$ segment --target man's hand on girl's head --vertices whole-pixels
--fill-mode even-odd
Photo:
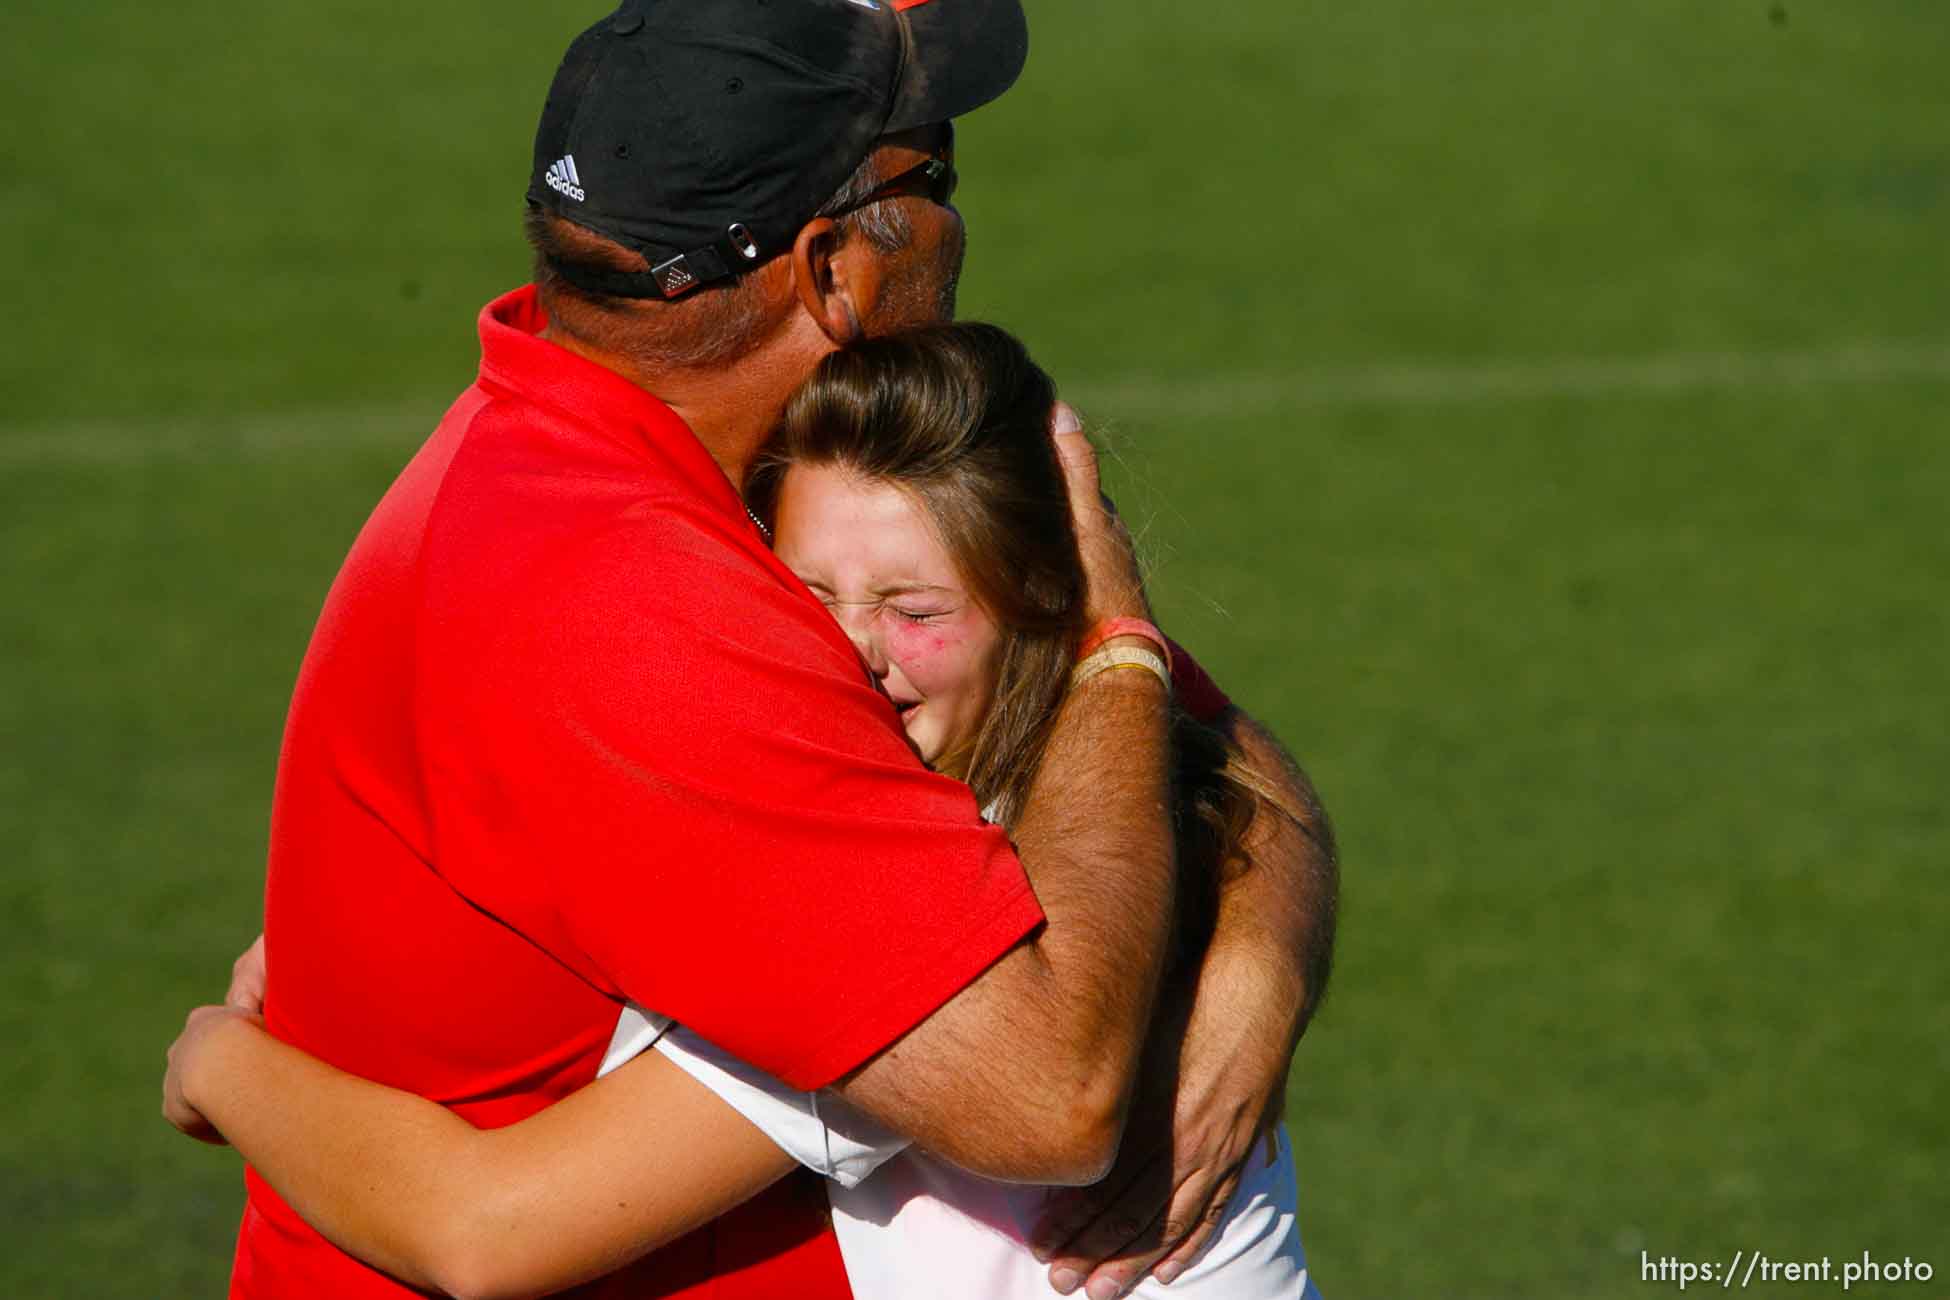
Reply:
[[[1121,617],[1149,619],[1149,609],[1132,538],[1115,508],[1102,491],[1097,457],[1075,409],[1060,400],[1051,410],[1051,433],[1063,471],[1087,584],[1086,609],[1091,626]]]

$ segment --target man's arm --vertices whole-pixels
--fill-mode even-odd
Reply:
[[[1259,1136],[1281,1118],[1290,1057],[1324,995],[1330,969],[1337,910],[1338,864],[1331,826],[1310,782],[1270,732],[1235,708],[1217,722],[1242,752],[1264,795],[1246,839],[1249,866],[1222,883],[1215,928],[1189,1007],[1161,1008],[1131,1133],[1111,1174],[1097,1186],[1055,1199],[1031,1242],[1050,1263],[1052,1284],[1065,1295],[1087,1281],[1092,1294],[1123,1294],[1149,1271],[1167,1283],[1190,1264],[1217,1227]]]
[[[1038,1183],[1092,1183],[1104,1175],[1116,1152],[1163,965],[1173,898],[1173,858],[1165,795],[1165,690],[1146,673],[1105,673],[1071,694],[1017,830],[1018,849],[1049,922],[943,1007],[838,1085],[847,1099],[939,1156],[991,1178]]]
[[[1149,672],[1102,673],[1069,693],[1017,827],[1017,849],[1049,922],[932,1015],[839,1084],[847,1099],[936,1154],[985,1176],[1017,1182],[1094,1183],[1110,1167],[1120,1139],[1168,947],[1176,878],[1170,813],[1168,692]],[[1099,495],[1095,459],[1072,411],[1060,406],[1054,429],[1065,468],[1089,585],[1089,612],[1094,621],[1147,613],[1128,536]]]

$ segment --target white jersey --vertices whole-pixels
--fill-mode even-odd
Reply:
[[[1057,1295],[1026,1243],[1050,1190],[988,1181],[919,1151],[830,1092],[801,1093],[665,1019],[631,1005],[621,1018],[600,1072],[605,1073],[651,1046],[708,1087],[800,1162],[828,1178],[834,1228],[855,1300],[1049,1300]],[[1307,1271],[1297,1223],[1297,1184],[1290,1142],[1283,1124],[1278,1131],[1278,1157],[1270,1166],[1256,1151],[1208,1248],[1169,1288],[1147,1279],[1129,1294],[1154,1300],[1320,1300]]]

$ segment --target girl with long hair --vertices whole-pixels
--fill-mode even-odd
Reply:
[[[798,1094],[643,1007],[625,1013],[597,1084],[506,1130],[477,1131],[435,1103],[347,1076],[260,1032],[231,1033],[214,1055],[192,1027],[172,1053],[172,1074],[197,1112],[231,1141],[287,1201],[341,1248],[413,1284],[471,1294],[541,1294],[588,1280],[638,1257],[803,1164],[826,1174],[836,1235],[857,1300],[990,1300],[1055,1294],[1027,1241],[1045,1206],[1046,1189],[989,1182],[911,1148],[829,1093]],[[1079,505],[1050,431],[1055,389],[1016,339],[994,326],[958,323],[862,342],[827,357],[791,400],[745,487],[749,505],[781,558],[845,628],[923,763],[968,783],[986,817],[1008,827],[1023,806],[1074,673],[1163,670],[1148,651],[1086,655],[1085,583],[1071,511]],[[1221,733],[1179,710],[1174,716],[1175,829],[1181,886],[1174,943],[1148,1050],[1173,1060],[1224,878],[1245,868],[1247,828],[1266,809],[1324,837],[1316,810],[1286,807]],[[1132,1294],[1271,1300],[1314,1295],[1299,1239],[1292,1151],[1282,1124],[1247,1169],[1204,1253],[1166,1285],[1148,1278]],[[687,1181],[666,1176],[702,1162],[713,1172]]]

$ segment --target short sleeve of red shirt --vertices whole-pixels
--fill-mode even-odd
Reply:
[[[1215,721],[1232,706],[1228,695],[1192,656],[1174,640],[1169,642],[1171,653],[1171,670],[1175,697],[1180,706],[1196,721],[1209,724]]]
[[[554,571],[533,575],[478,655],[454,713],[464,719],[437,785],[459,803],[442,814],[442,870],[474,874],[455,883],[494,915],[522,919],[588,975],[800,1088],[818,1088],[858,1065],[931,1013],[1040,922],[1041,912],[1003,831],[982,821],[966,786],[927,771],[907,747],[891,705],[871,688],[853,653],[821,608],[728,538],[724,521],[647,508],[555,559]]]

